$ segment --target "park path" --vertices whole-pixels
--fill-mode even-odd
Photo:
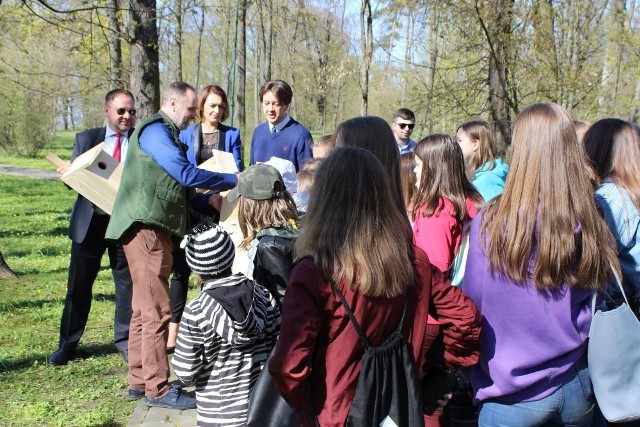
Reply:
[[[10,175],[14,176],[31,178],[38,179],[53,180],[57,180],[58,178],[56,173],[54,169],[48,170],[38,169],[34,168],[22,167],[10,165],[0,164],[0,174]]]
[[[197,423],[197,416],[196,409],[186,410],[182,411],[178,410],[147,406],[141,399],[129,419],[127,427],[134,427],[138,426],[145,427],[196,427]],[[179,381],[171,368],[171,375],[169,381],[176,384],[180,382]],[[194,396],[194,387],[184,387],[183,390]]]
[[[196,427],[196,409],[181,411],[155,407],[148,407],[141,399],[130,417],[127,426],[130,427]],[[37,179],[54,180],[58,179],[55,169],[47,170],[0,164],[0,174]],[[178,381],[172,370],[170,381]],[[184,390],[193,393],[193,387]]]

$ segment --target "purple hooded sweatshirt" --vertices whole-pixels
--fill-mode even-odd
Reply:
[[[481,347],[479,364],[472,370],[471,381],[476,392],[475,399],[480,402],[490,399],[506,402],[517,402],[538,400],[552,394],[567,380],[572,368],[585,353],[591,320],[591,291],[582,289],[570,289],[565,285],[554,291],[538,291],[531,281],[517,284],[501,274],[491,270],[488,258],[484,255],[479,237],[479,230],[484,214],[482,213],[473,220],[470,233],[469,248],[464,280],[464,291],[475,303],[483,316],[483,322],[480,343]]]

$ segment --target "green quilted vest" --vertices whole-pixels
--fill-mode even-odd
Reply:
[[[105,237],[112,240],[120,240],[135,221],[155,227],[174,235],[183,236],[186,232],[188,225],[187,203],[187,190],[172,178],[145,152],[141,150],[139,143],[139,136],[149,124],[162,122],[171,130],[175,144],[184,150],[183,146],[178,139],[179,131],[172,121],[163,112],[159,112],[144,121],[136,128],[129,141],[126,162],[123,170],[122,177]]]

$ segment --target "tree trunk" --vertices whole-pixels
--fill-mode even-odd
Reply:
[[[263,83],[271,80],[272,53],[273,43],[273,13],[272,0],[260,0],[257,2],[259,11],[259,26],[261,39],[262,63],[260,68]]]
[[[406,18],[406,25],[407,25],[405,37],[405,46],[403,70],[402,87],[400,104],[405,105],[406,101],[407,85],[410,75],[412,75],[410,69],[413,33],[413,28],[414,24],[413,15],[414,9],[410,3],[408,6],[408,13]]]
[[[327,13],[325,23],[325,33],[323,39],[323,43],[318,43],[318,49],[317,53],[318,57],[318,68],[319,72],[318,79],[318,98],[316,103],[318,112],[320,116],[320,126],[319,126],[323,133],[325,132],[325,128],[327,111],[327,102],[329,82],[329,52],[331,40],[331,35],[333,31],[333,16]]]
[[[130,82],[131,90],[134,95],[139,119],[143,119],[157,112],[160,108],[159,61],[158,33],[156,25],[156,7],[155,0],[130,0],[130,31],[131,37],[130,46],[131,68]]]
[[[117,14],[118,10],[118,0],[107,0],[107,6],[106,11],[108,19],[110,30],[108,34],[109,53],[110,63],[110,89],[121,88],[125,85],[124,84],[122,73],[122,59],[121,40],[122,34],[120,25]]]
[[[388,75],[392,72],[391,70],[391,66],[393,55],[392,56],[394,45],[395,39],[395,35],[399,20],[399,15],[400,7],[393,7],[393,14],[391,20],[391,28],[389,32],[390,33],[388,41],[386,48],[386,59],[384,75]],[[407,19],[404,16],[403,19]]]
[[[629,119],[631,122],[636,123],[640,120],[640,78],[636,82],[636,87],[632,103],[633,107],[632,107]]]
[[[175,11],[174,11],[176,23],[176,33],[175,37],[176,53],[176,78],[179,82],[183,80],[182,61],[183,28],[182,1],[183,0],[175,0]]]
[[[61,102],[62,102],[62,109],[61,107],[62,112],[61,117],[62,115],[63,123],[63,127],[64,131],[69,130],[69,117],[68,102],[68,98],[64,97]]]
[[[199,84],[201,61],[201,57],[202,41],[204,29],[205,21],[205,8],[203,4],[200,7],[201,16],[200,23],[198,29],[198,40],[196,50],[195,76],[195,85],[196,89],[199,89]]]
[[[372,15],[371,2],[368,0],[362,0],[360,16],[361,41],[362,59],[360,70],[360,86],[362,99],[361,100],[361,115],[363,116],[367,115],[368,111],[369,79],[369,72],[372,59],[373,42],[372,27]]]
[[[559,52],[554,29],[555,27],[555,20],[552,0],[539,0],[534,4],[533,15],[533,39],[534,57],[535,61],[544,72],[544,76],[549,72],[553,79],[547,79],[541,78],[536,81],[537,91],[541,92],[546,98],[553,102],[558,103],[562,97],[561,88],[562,71],[559,65],[560,52]]]
[[[617,111],[617,102],[620,79],[622,56],[622,40],[625,30],[625,0],[612,0],[610,6],[607,20],[606,35],[607,33],[606,53],[606,58],[602,69],[600,93],[598,101],[598,117],[606,117]]]
[[[501,137],[499,144],[509,145],[511,141],[511,127],[512,115],[517,114],[518,110],[516,86],[512,86],[510,71],[510,58],[514,49],[511,38],[513,18],[514,0],[496,0],[480,3],[476,0],[476,13],[487,42],[487,52],[489,60],[488,69],[489,102],[493,120]]]
[[[12,271],[10,267],[7,264],[1,251],[0,252],[0,279],[5,278],[15,278],[17,277],[16,273]]]
[[[237,81],[236,92],[235,125],[243,132],[246,128],[246,24],[247,0],[242,0],[239,5],[238,24],[237,67],[237,73],[236,77]],[[241,157],[244,162],[244,150],[245,144],[241,145]]]
[[[429,43],[428,47],[429,63],[426,72],[427,102],[425,103],[426,107],[427,127],[428,131],[427,134],[432,134],[433,132],[434,122],[431,110],[435,85],[435,71],[437,66],[438,52],[438,24],[439,26],[438,11],[434,2],[429,19]]]

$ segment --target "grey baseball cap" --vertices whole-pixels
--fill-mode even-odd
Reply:
[[[282,176],[276,168],[267,164],[256,164],[251,166],[239,175],[238,185],[228,192],[227,199],[230,202],[235,200],[240,196],[255,200],[267,200],[275,197],[286,188]]]

